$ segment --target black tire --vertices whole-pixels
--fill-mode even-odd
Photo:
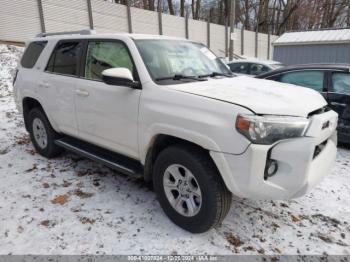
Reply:
[[[45,114],[40,108],[35,108],[30,111],[28,115],[29,131],[31,139],[32,142],[37,152],[41,155],[47,158],[52,158],[59,155],[63,150],[62,148],[56,145],[54,141],[59,137],[58,133],[54,131]],[[47,142],[45,146],[44,147],[39,145],[36,138],[34,136],[33,127],[33,123],[35,119],[39,119],[42,123],[47,135]]]
[[[162,208],[169,218],[177,225],[184,229],[193,233],[200,233],[205,232],[221,223],[226,216],[230,208],[232,198],[231,194],[226,187],[215,165],[207,153],[203,150],[194,146],[184,145],[174,145],[162,151],[157,158],[155,163],[153,181],[155,190],[159,201]],[[168,167],[175,164],[186,167],[196,179],[202,193],[202,200],[198,212],[193,216],[185,216],[178,212],[170,203],[166,195],[163,183],[163,178]]]

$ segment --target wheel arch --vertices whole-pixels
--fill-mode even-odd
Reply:
[[[29,131],[29,127],[28,118],[29,113],[32,109],[37,108],[41,109],[42,111],[46,116],[53,129],[57,131],[57,127],[55,123],[47,113],[44,108],[42,104],[38,99],[31,97],[27,96],[22,99],[23,116],[24,120],[25,127],[27,131]]]
[[[175,145],[181,144],[194,147],[205,152],[208,156],[213,162],[216,167],[215,163],[209,154],[209,150],[198,144],[183,138],[167,134],[158,134],[153,136],[148,146],[148,148],[144,162],[144,179],[148,182],[152,181],[153,171],[153,167],[158,155],[166,148],[170,146]]]

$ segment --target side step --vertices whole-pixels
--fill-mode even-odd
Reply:
[[[102,148],[80,140],[70,137],[65,137],[55,141],[56,144],[68,150],[105,165],[112,169],[113,169],[127,175],[130,175],[135,177],[139,177],[143,176],[143,166],[138,161],[108,150]]]

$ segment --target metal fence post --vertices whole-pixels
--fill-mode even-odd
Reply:
[[[228,50],[229,52],[228,47],[228,20],[226,16],[225,23],[225,57],[228,57]]]
[[[258,57],[258,36],[259,32],[258,21],[257,23],[255,35],[255,57]]]
[[[244,55],[244,26],[242,26],[241,31],[241,55]]]
[[[232,61],[234,53],[234,41],[233,37],[235,29],[235,12],[236,8],[235,7],[236,1],[234,0],[230,0],[230,37],[229,54],[229,61]]]
[[[210,48],[210,21],[212,10],[211,8],[209,11],[209,12],[207,20],[207,47]]]
[[[267,57],[268,61],[270,58],[270,51],[271,45],[270,47],[271,43],[271,39],[270,24],[268,27],[268,42]]]
[[[159,35],[163,35],[163,31],[162,20],[162,13],[160,9],[158,12],[158,16],[159,30]]]
[[[89,19],[89,23],[90,29],[94,29],[93,18],[92,9],[92,5],[91,0],[87,0],[88,15]]]
[[[189,39],[189,21],[188,14],[187,12],[185,19],[185,33],[186,39]]]
[[[42,0],[37,0],[38,6],[39,16],[41,27],[42,34],[43,33],[47,32],[46,31],[45,23],[44,19],[44,15],[43,10]]]
[[[132,19],[131,15],[130,4],[129,0],[127,0],[127,13],[128,25],[129,33],[133,33],[132,26]]]

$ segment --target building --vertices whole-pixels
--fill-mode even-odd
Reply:
[[[312,31],[296,32],[289,32],[285,33],[273,42],[273,48],[274,50],[273,59],[286,65],[290,65],[310,63],[350,63],[350,28],[346,28],[344,29],[332,29]]]

